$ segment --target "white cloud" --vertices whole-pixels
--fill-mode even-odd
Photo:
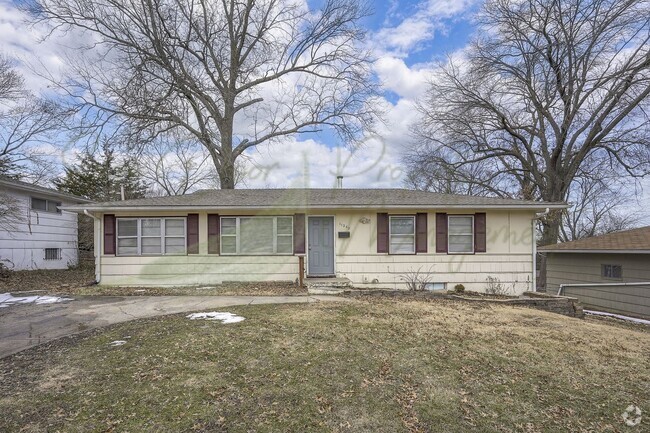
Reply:
[[[477,0],[425,0],[420,3],[415,13],[403,19],[399,24],[392,26],[386,26],[377,31],[373,36],[372,41],[379,53],[388,53],[394,56],[405,57],[411,52],[418,49],[420,44],[433,39],[436,31],[446,31],[447,25],[447,20],[461,16],[469,11],[475,4]]]
[[[378,59],[374,65],[374,69],[383,87],[387,90],[394,92],[402,98],[415,99],[421,96],[426,89],[432,70],[429,65],[415,65],[408,67],[402,59],[389,56],[385,56]]]

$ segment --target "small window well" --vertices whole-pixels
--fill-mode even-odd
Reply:
[[[60,260],[61,258],[61,249],[59,248],[46,248],[44,249],[45,255],[44,259],[47,260]]]

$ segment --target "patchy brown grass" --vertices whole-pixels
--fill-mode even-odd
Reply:
[[[51,431],[84,432],[100,431],[175,432],[313,432],[489,432],[594,432],[643,431],[648,420],[635,429],[624,426],[620,413],[631,403],[650,413],[650,340],[647,328],[629,329],[595,321],[583,321],[536,310],[444,300],[391,302],[374,300],[369,302],[250,306],[227,309],[247,318],[243,322],[226,325],[216,322],[192,321],[175,316],[126,323],[11,356],[0,363],[0,431]],[[108,347],[108,342],[128,337],[126,346]]]
[[[71,292],[78,289],[89,285],[93,283],[95,278],[93,267],[84,266],[75,268],[59,270],[43,270],[21,271],[11,271],[8,278],[0,278],[0,292],[18,292],[42,290],[48,292],[56,292],[61,293],[67,291]]]
[[[75,296],[96,295],[103,296],[156,296],[160,295],[199,296],[216,296],[220,295],[237,296],[283,296],[306,295],[307,291],[290,282],[228,282],[218,285],[199,287],[123,287],[101,286],[94,285],[94,269],[90,267],[82,267],[64,270],[44,270],[11,272],[9,278],[0,278],[0,292],[23,292],[40,291],[44,294]]]

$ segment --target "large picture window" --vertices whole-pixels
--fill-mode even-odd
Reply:
[[[293,254],[293,217],[287,216],[264,216],[260,217],[221,217],[221,254],[228,255],[240,254],[245,255],[288,254]]]
[[[473,230],[474,226],[474,217],[471,215],[461,215],[451,216],[448,217],[448,253],[474,253],[474,234]]]
[[[389,233],[390,244],[389,245],[389,254],[415,254],[415,216],[390,216]]]
[[[117,255],[163,255],[186,254],[186,218],[117,218]]]

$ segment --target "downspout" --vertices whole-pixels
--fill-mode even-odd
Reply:
[[[101,274],[101,250],[102,252],[101,243],[101,219],[96,216],[92,214],[86,209],[84,209],[84,214],[92,218],[96,222],[94,225],[94,238],[96,242],[94,242],[94,246],[96,255],[95,268],[95,277],[96,283],[100,284]],[[98,227],[95,230],[95,225]]]
[[[532,246],[533,250],[532,265],[533,272],[532,273],[532,292],[537,292],[537,266],[536,261],[537,257],[536,236],[536,220],[537,220],[545,216],[550,213],[550,208],[546,208],[544,212],[536,213],[534,217],[531,222],[532,228]]]

